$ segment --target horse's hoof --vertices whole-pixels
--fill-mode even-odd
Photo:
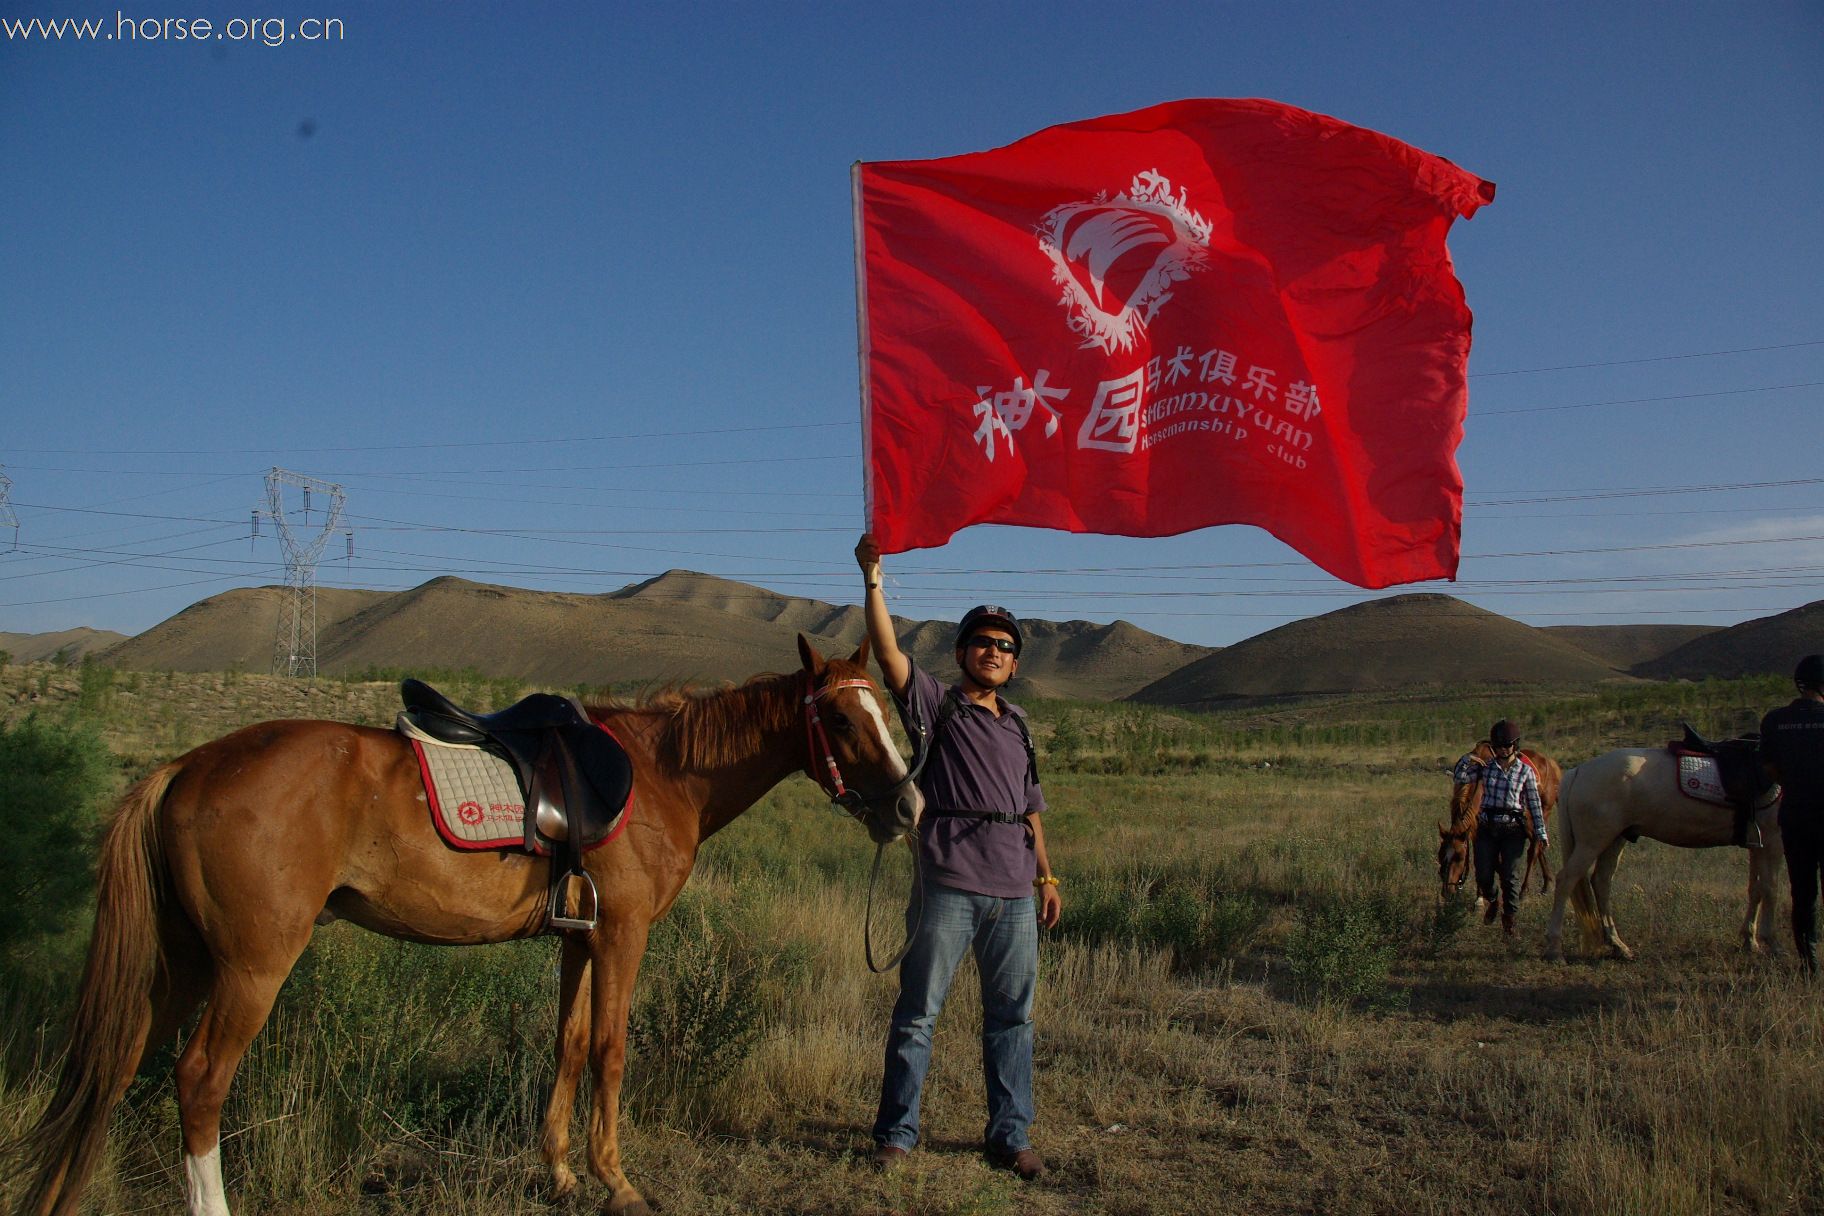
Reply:
[[[613,1201],[602,1208],[604,1216],[652,1216],[652,1209],[642,1197],[636,1195],[626,1199]]]
[[[1550,963],[1565,963],[1565,956],[1561,947],[1556,944],[1548,944],[1543,953],[1543,961]]]
[[[1624,945],[1617,944],[1611,948],[1611,957],[1617,961],[1628,962],[1635,961],[1634,951]]]
[[[574,1197],[578,1190],[578,1178],[570,1168],[560,1165],[553,1169],[551,1177],[550,1197],[554,1203],[562,1203]]]

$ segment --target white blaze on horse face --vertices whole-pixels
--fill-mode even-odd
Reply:
[[[857,699],[866,712],[874,727],[877,739],[884,753],[889,759],[889,773],[895,781],[903,780],[908,772],[907,765],[894,745],[883,712],[871,690],[857,690]],[[910,791],[913,806],[912,825],[915,830],[921,818],[924,804],[922,794],[915,786],[911,786]]]
[[[906,766],[893,743],[883,712],[871,691],[857,690],[857,697],[874,726],[877,739],[885,755],[891,758],[890,775],[896,780],[903,778],[907,771]]]
[[[219,1142],[200,1158],[185,1153],[186,1216],[232,1216],[226,1201],[221,1169]]]

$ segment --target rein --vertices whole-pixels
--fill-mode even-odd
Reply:
[[[866,826],[865,806],[895,794],[915,779],[923,764],[923,749],[906,775],[879,795],[871,798],[845,785],[817,707],[817,700],[825,694],[846,688],[876,690],[870,680],[841,680],[817,689],[810,673],[806,671],[803,701],[809,758],[807,767],[812,777],[834,803]],[[884,962],[877,962],[872,935],[872,912],[886,845],[879,842],[871,871],[864,925],[864,952],[869,970],[877,974],[896,968],[908,952],[922,926],[922,882],[917,847],[913,848],[913,897],[917,910],[914,924],[903,945]],[[823,763],[822,772],[818,767],[819,755]]]

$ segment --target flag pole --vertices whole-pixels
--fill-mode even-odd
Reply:
[[[856,309],[858,336],[859,386],[864,522],[864,531],[872,529],[874,498],[872,463],[870,388],[869,366],[870,352],[867,310],[865,240],[862,218],[862,195],[860,173],[862,163],[858,160],[851,165],[851,184],[856,291]]]

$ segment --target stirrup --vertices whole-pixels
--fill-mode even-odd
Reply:
[[[566,874],[553,883],[547,909],[547,928],[562,930],[591,930],[595,927],[599,908],[599,896],[593,880],[586,870],[577,870]],[[587,899],[579,902],[578,917],[566,916],[566,906],[572,880],[581,878]]]
[[[1744,827],[1741,847],[1752,849],[1763,847],[1765,842],[1758,821],[1751,817]]]

